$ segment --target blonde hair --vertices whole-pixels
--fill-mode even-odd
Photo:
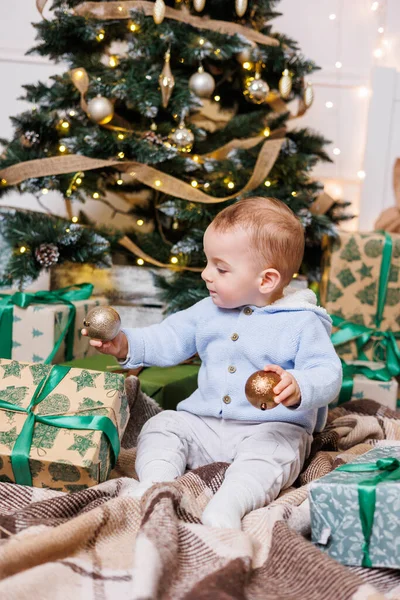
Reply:
[[[232,228],[239,227],[249,230],[251,241],[260,260],[261,257],[263,269],[268,267],[277,269],[281,275],[283,286],[287,285],[293,276],[299,269],[303,258],[305,241],[304,228],[293,212],[282,202],[274,198],[256,197],[250,197],[239,201],[218,213],[212,222],[212,226],[215,230],[226,231]]]

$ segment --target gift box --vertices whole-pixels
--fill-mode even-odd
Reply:
[[[96,351],[89,343],[89,339],[81,335],[83,321],[89,311],[96,306],[108,304],[106,299],[101,297],[91,298],[91,292],[93,288],[91,284],[83,284],[57,290],[32,293],[17,292],[13,294],[0,294],[0,357],[37,363],[42,362],[49,362],[58,363],[66,360],[93,355]]]
[[[378,447],[359,457],[354,463],[343,465],[321,478],[312,482],[309,487],[309,493],[311,516],[312,540],[318,547],[343,564],[354,566],[400,568],[399,520],[400,500],[400,445]]]
[[[321,287],[321,301],[332,317],[335,328],[332,340],[340,356],[346,361],[356,359],[382,361],[386,363],[393,377],[400,374],[400,315],[399,311],[400,295],[400,235],[383,232],[359,233],[341,232],[339,238],[325,242],[325,246]]]
[[[396,379],[391,376],[384,363],[380,362],[364,361],[349,361],[347,364],[342,361],[343,373],[343,385],[339,397],[329,405],[332,408],[350,400],[366,399],[373,400],[393,410],[396,410],[399,384]]]
[[[77,491],[106,480],[118,456],[121,439],[129,417],[127,399],[124,389],[124,376],[114,373],[105,373],[56,365],[36,364],[0,359],[0,481],[12,482],[39,487],[47,487],[64,491]]]

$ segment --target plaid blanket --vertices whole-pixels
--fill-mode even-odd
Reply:
[[[204,507],[221,484],[227,464],[215,463],[187,473],[176,482],[154,485],[141,500],[131,497],[135,484],[135,445],[138,433],[146,420],[161,409],[142,393],[136,377],[129,377],[127,383],[131,412],[131,420],[123,440],[119,461],[109,481],[95,487],[71,494],[0,482],[0,598],[15,600],[38,598],[42,600],[109,600],[183,599],[188,600],[323,600],[377,600],[383,598],[400,598],[400,574],[396,571],[343,567],[311,545],[307,486],[309,482],[370,449],[374,445],[400,439],[400,415],[368,400],[354,401],[331,411],[326,429],[315,438],[311,455],[295,487],[286,490],[269,506],[252,512],[243,519],[242,531],[216,529],[203,526],[200,519]]]

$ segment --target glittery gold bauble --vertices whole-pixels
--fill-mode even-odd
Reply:
[[[312,83],[308,82],[305,87],[303,94],[303,100],[306,107],[308,108],[312,105],[314,98],[314,93]]]
[[[87,113],[90,119],[94,121],[99,124],[105,124],[111,121],[113,117],[114,113],[114,108],[112,102],[106,98],[101,96],[97,96],[89,101],[87,105]]]
[[[183,121],[182,121],[177,128],[172,130],[168,137],[172,143],[179,151],[184,152],[190,152],[193,146],[194,142],[194,136],[191,130],[186,127]]]
[[[244,15],[247,9],[248,4],[248,0],[235,0],[235,9],[238,16],[241,17]]]
[[[252,374],[248,379],[245,386],[245,394],[248,401],[255,407],[262,410],[274,409],[277,405],[274,400],[275,396],[273,389],[281,380],[280,376],[274,372],[261,370]]]
[[[204,71],[204,67],[200,66],[197,72],[192,75],[189,80],[189,87],[195,94],[201,98],[206,98],[210,97],[213,92],[215,88],[215,81],[213,77],[208,73]]]
[[[266,82],[260,78],[256,77],[248,77],[245,82],[245,89],[244,93],[245,97],[253,103],[258,104],[265,102],[270,88]]]
[[[114,339],[120,330],[121,322],[120,317],[117,311],[111,307],[107,306],[99,306],[90,310],[83,322],[84,327],[87,329],[89,337],[103,341],[110,341]]]
[[[165,60],[164,64],[163,69],[159,76],[159,82],[161,90],[162,98],[162,104],[165,109],[167,107],[175,84],[175,80],[172,74],[170,67],[170,51],[168,50],[165,54]]]
[[[292,78],[290,74],[288,69],[285,69],[282,74],[282,76],[280,80],[279,81],[279,90],[280,94],[283,99],[287,99],[289,96],[291,92],[292,86]]]
[[[160,24],[164,21],[166,7],[164,1],[162,0],[156,0],[155,5],[154,3],[153,15],[154,21],[156,24]]]
[[[196,12],[202,12],[205,6],[206,2],[206,0],[193,0],[193,5]]]

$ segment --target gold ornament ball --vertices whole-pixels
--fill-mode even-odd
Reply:
[[[274,400],[276,396],[273,392],[274,387],[281,381],[280,376],[274,372],[261,370],[252,374],[248,379],[245,386],[245,394],[248,401],[255,407],[262,410],[267,410],[275,408],[277,405]]]
[[[103,341],[110,341],[114,339],[120,330],[121,324],[121,320],[117,311],[111,307],[107,306],[99,306],[90,310],[83,322],[84,327],[87,329],[89,337]]]
[[[101,96],[97,96],[89,101],[87,105],[87,112],[90,119],[99,124],[105,124],[111,121],[114,115],[114,107],[111,101],[106,98]]]
[[[184,152],[190,152],[193,146],[194,142],[194,135],[190,129],[186,128],[184,124],[180,124],[176,129],[172,130],[169,135],[169,139],[172,143],[179,151]]]
[[[267,83],[263,79],[254,77],[249,77],[245,83],[245,89],[244,93],[247,99],[249,99],[252,103],[259,104],[265,102],[269,92],[269,87]]]
[[[215,81],[213,77],[208,73],[204,71],[203,67],[199,67],[198,71],[191,76],[189,80],[189,87],[191,91],[201,98],[207,98],[211,96],[215,88]]]
[[[282,76],[279,82],[279,90],[280,94],[283,99],[287,99],[289,96],[291,92],[292,86],[292,78],[290,74],[288,69],[285,69],[282,74]]]

